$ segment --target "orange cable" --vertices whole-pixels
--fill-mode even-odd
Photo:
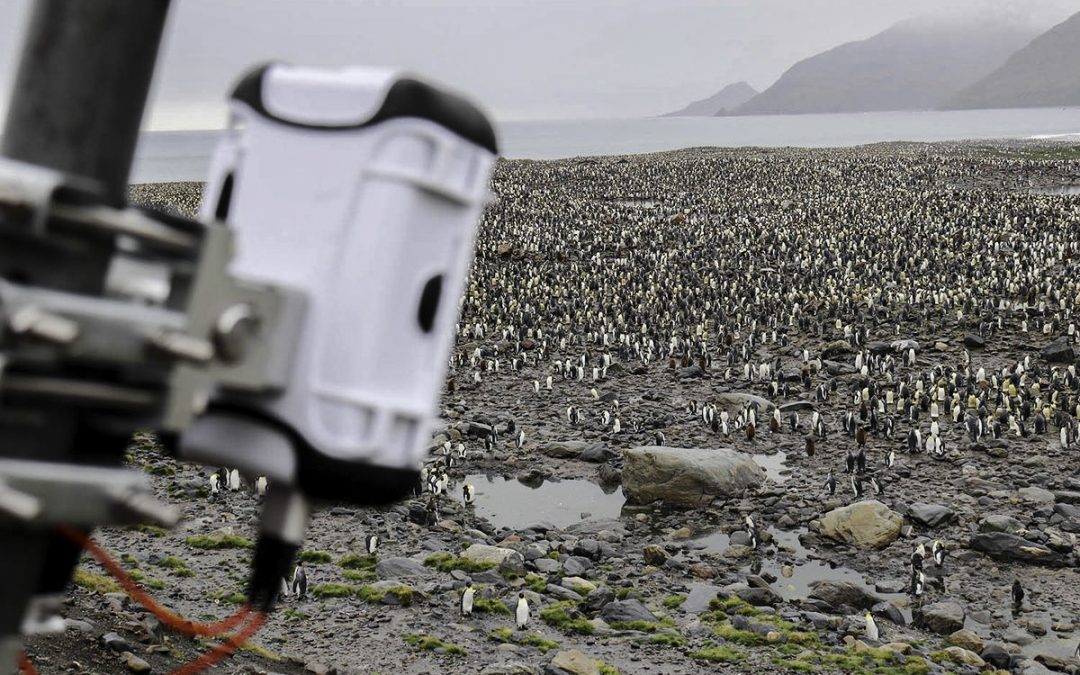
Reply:
[[[115,560],[95,542],[81,532],[71,527],[63,526],[58,528],[61,533],[79,544],[101,564],[136,601],[152,613],[166,625],[178,632],[194,636],[215,636],[226,632],[241,624],[253,610],[248,604],[243,605],[231,616],[217,622],[208,624],[193,622],[173,612],[161,605],[145,592]]]
[[[170,675],[194,675],[203,671],[235,653],[237,649],[245,643],[259,631],[266,621],[266,614],[262,612],[255,612],[249,624],[197,659],[173,671]]]

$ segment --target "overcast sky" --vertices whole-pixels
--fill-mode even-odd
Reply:
[[[792,63],[840,43],[869,37],[900,20],[947,11],[955,18],[999,17],[1047,28],[1080,10],[1080,0],[174,0],[147,125],[153,128],[218,128],[225,122],[221,102],[237,75],[254,63],[276,58],[304,64],[339,65],[354,63],[403,66],[467,92],[503,120],[587,117],[631,117],[662,113],[709,95],[728,83],[746,79],[759,90],[769,86]],[[8,92],[30,0],[0,0],[7,19],[0,28],[0,91]]]

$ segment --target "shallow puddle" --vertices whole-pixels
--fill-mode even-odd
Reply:
[[[525,484],[516,479],[494,474],[469,474],[464,481],[475,486],[476,494],[474,506],[477,514],[487,519],[497,527],[520,529],[545,521],[561,529],[585,519],[609,519],[619,517],[625,501],[621,487],[607,495],[596,483],[582,479],[544,481],[535,486]],[[459,488],[454,494],[458,501],[463,501]]]
[[[756,454],[752,455],[752,459],[765,470],[767,479],[775,483],[781,483],[787,481],[790,477],[791,470],[786,465],[787,453],[780,451],[773,454]]]

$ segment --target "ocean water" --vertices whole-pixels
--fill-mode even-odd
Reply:
[[[609,119],[504,122],[497,125],[502,156],[511,158],[548,159],[596,155],[635,154],[704,146],[819,147],[839,147],[891,141],[925,142],[982,139],[1007,139],[1080,140],[1080,108],[924,112],[896,112],[748,117]],[[151,182],[205,179],[211,153],[221,132],[213,131],[146,132],[140,140],[132,182]]]

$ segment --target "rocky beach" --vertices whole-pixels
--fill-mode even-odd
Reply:
[[[425,470],[439,494],[420,484],[416,498],[382,509],[326,504],[316,513],[303,553],[309,597],[287,596],[259,634],[214,673],[464,673],[484,675],[654,673],[1080,673],[1080,376],[1076,373],[1080,276],[1080,147],[1058,143],[888,144],[845,149],[692,149],[654,155],[498,162]],[[94,536],[164,605],[195,620],[218,620],[242,604],[261,501],[249,476],[240,490],[210,495],[210,468],[178,463],[163,454],[151,434],[139,434],[128,451],[128,465],[152,476],[157,496],[185,512],[180,527],[99,530]],[[208,647],[163,628],[86,557],[72,588],[65,633],[29,639],[27,652],[41,673],[169,672]],[[194,215],[201,193],[197,182],[133,187],[133,201]],[[530,605],[528,626],[514,627],[519,596]],[[471,617],[459,610],[467,586],[476,591]],[[373,555],[364,550],[367,535],[380,537]],[[476,488],[472,505],[462,498],[465,484]]]

